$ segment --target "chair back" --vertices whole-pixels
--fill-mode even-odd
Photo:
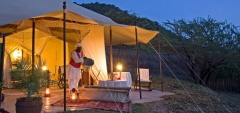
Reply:
[[[149,74],[149,69],[141,68],[139,68],[140,81],[150,81]]]
[[[59,74],[63,74],[64,72],[64,66],[59,66],[58,73]],[[68,68],[67,70],[68,66],[67,64],[66,67],[66,75],[68,72]]]

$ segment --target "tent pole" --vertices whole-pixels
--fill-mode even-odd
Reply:
[[[0,68],[1,66],[0,71],[1,72],[0,79],[0,83],[2,84],[0,84],[2,87],[3,83],[2,81],[4,74],[4,58],[5,44],[5,35],[4,35],[0,33],[0,36],[1,34],[3,39],[2,40],[2,48],[1,53],[2,51],[0,58],[1,56],[1,61]],[[0,89],[0,101],[2,98],[2,88],[1,86]],[[1,105],[3,104],[0,104],[0,109],[3,109],[1,108],[2,106]]]
[[[159,53],[159,62],[160,74],[159,72],[160,76],[159,74],[160,78],[161,90],[163,93],[163,81],[162,68],[162,64],[161,53],[161,49],[160,36],[158,32],[158,37],[159,37],[158,41]],[[159,26],[157,22],[157,30],[159,33]]]
[[[33,72],[35,65],[34,67],[35,60],[34,56],[35,52],[35,19],[33,19],[32,24],[32,70]]]
[[[64,18],[63,25],[63,39],[64,39],[63,43],[64,49],[63,47],[64,61],[64,67],[63,65],[64,69],[64,111],[66,111],[66,3],[64,0],[63,5],[63,20]]]
[[[0,36],[1,34],[3,39],[2,42],[2,52],[0,58],[1,56],[1,61],[2,61],[0,65],[1,65],[0,68],[1,66],[0,71],[1,72],[0,79],[0,83],[2,83],[2,84],[0,84],[1,85],[3,85],[3,82],[2,81],[4,73],[4,60],[5,46],[5,35],[0,32]],[[3,107],[2,109],[2,105],[1,102],[0,100],[0,110],[1,113],[6,113],[4,112],[8,113],[8,111],[5,111]],[[0,99],[1,101],[2,97],[2,87],[0,87]]]
[[[135,23],[135,29],[136,43],[136,63],[137,73],[139,85],[139,87],[140,99],[142,99],[141,86],[140,78],[139,65],[139,56],[138,52],[139,54],[138,45],[138,36],[136,24],[136,20]]]
[[[110,75],[112,81],[113,79],[113,58],[112,45],[112,28],[110,25],[110,72],[111,70]]]
[[[162,70],[162,66],[161,53],[160,40],[160,36],[158,41],[159,51],[159,60],[160,70],[160,74],[161,88],[162,93],[163,91],[163,79]]]

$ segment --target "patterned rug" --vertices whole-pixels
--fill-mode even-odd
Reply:
[[[69,107],[73,107],[90,108],[94,108],[108,110],[119,111],[119,108],[121,111],[130,112],[131,110],[131,104],[130,102],[126,103],[113,102],[101,101],[87,100],[83,100],[79,99],[73,102],[69,99],[67,99],[66,106]],[[64,106],[64,100],[62,100],[64,99],[60,100],[50,105],[55,106]]]

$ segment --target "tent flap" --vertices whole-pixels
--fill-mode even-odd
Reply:
[[[136,44],[136,41],[135,28],[137,29],[138,41],[141,43],[147,43],[158,34],[158,31],[152,31],[144,29],[139,27],[131,26],[111,26],[112,36],[112,41],[113,45],[122,44],[132,45]],[[105,44],[108,45],[110,44],[110,26],[105,26],[104,34],[105,36]]]

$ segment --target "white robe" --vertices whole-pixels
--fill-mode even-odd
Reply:
[[[82,78],[81,73],[80,66],[79,68],[73,67],[70,63],[68,66],[68,78],[69,90],[72,90],[74,87],[78,92],[78,84],[80,79]],[[76,52],[77,51],[73,51],[71,54],[71,56],[75,63],[81,63],[79,62],[83,63],[83,57],[82,53],[79,59]]]

